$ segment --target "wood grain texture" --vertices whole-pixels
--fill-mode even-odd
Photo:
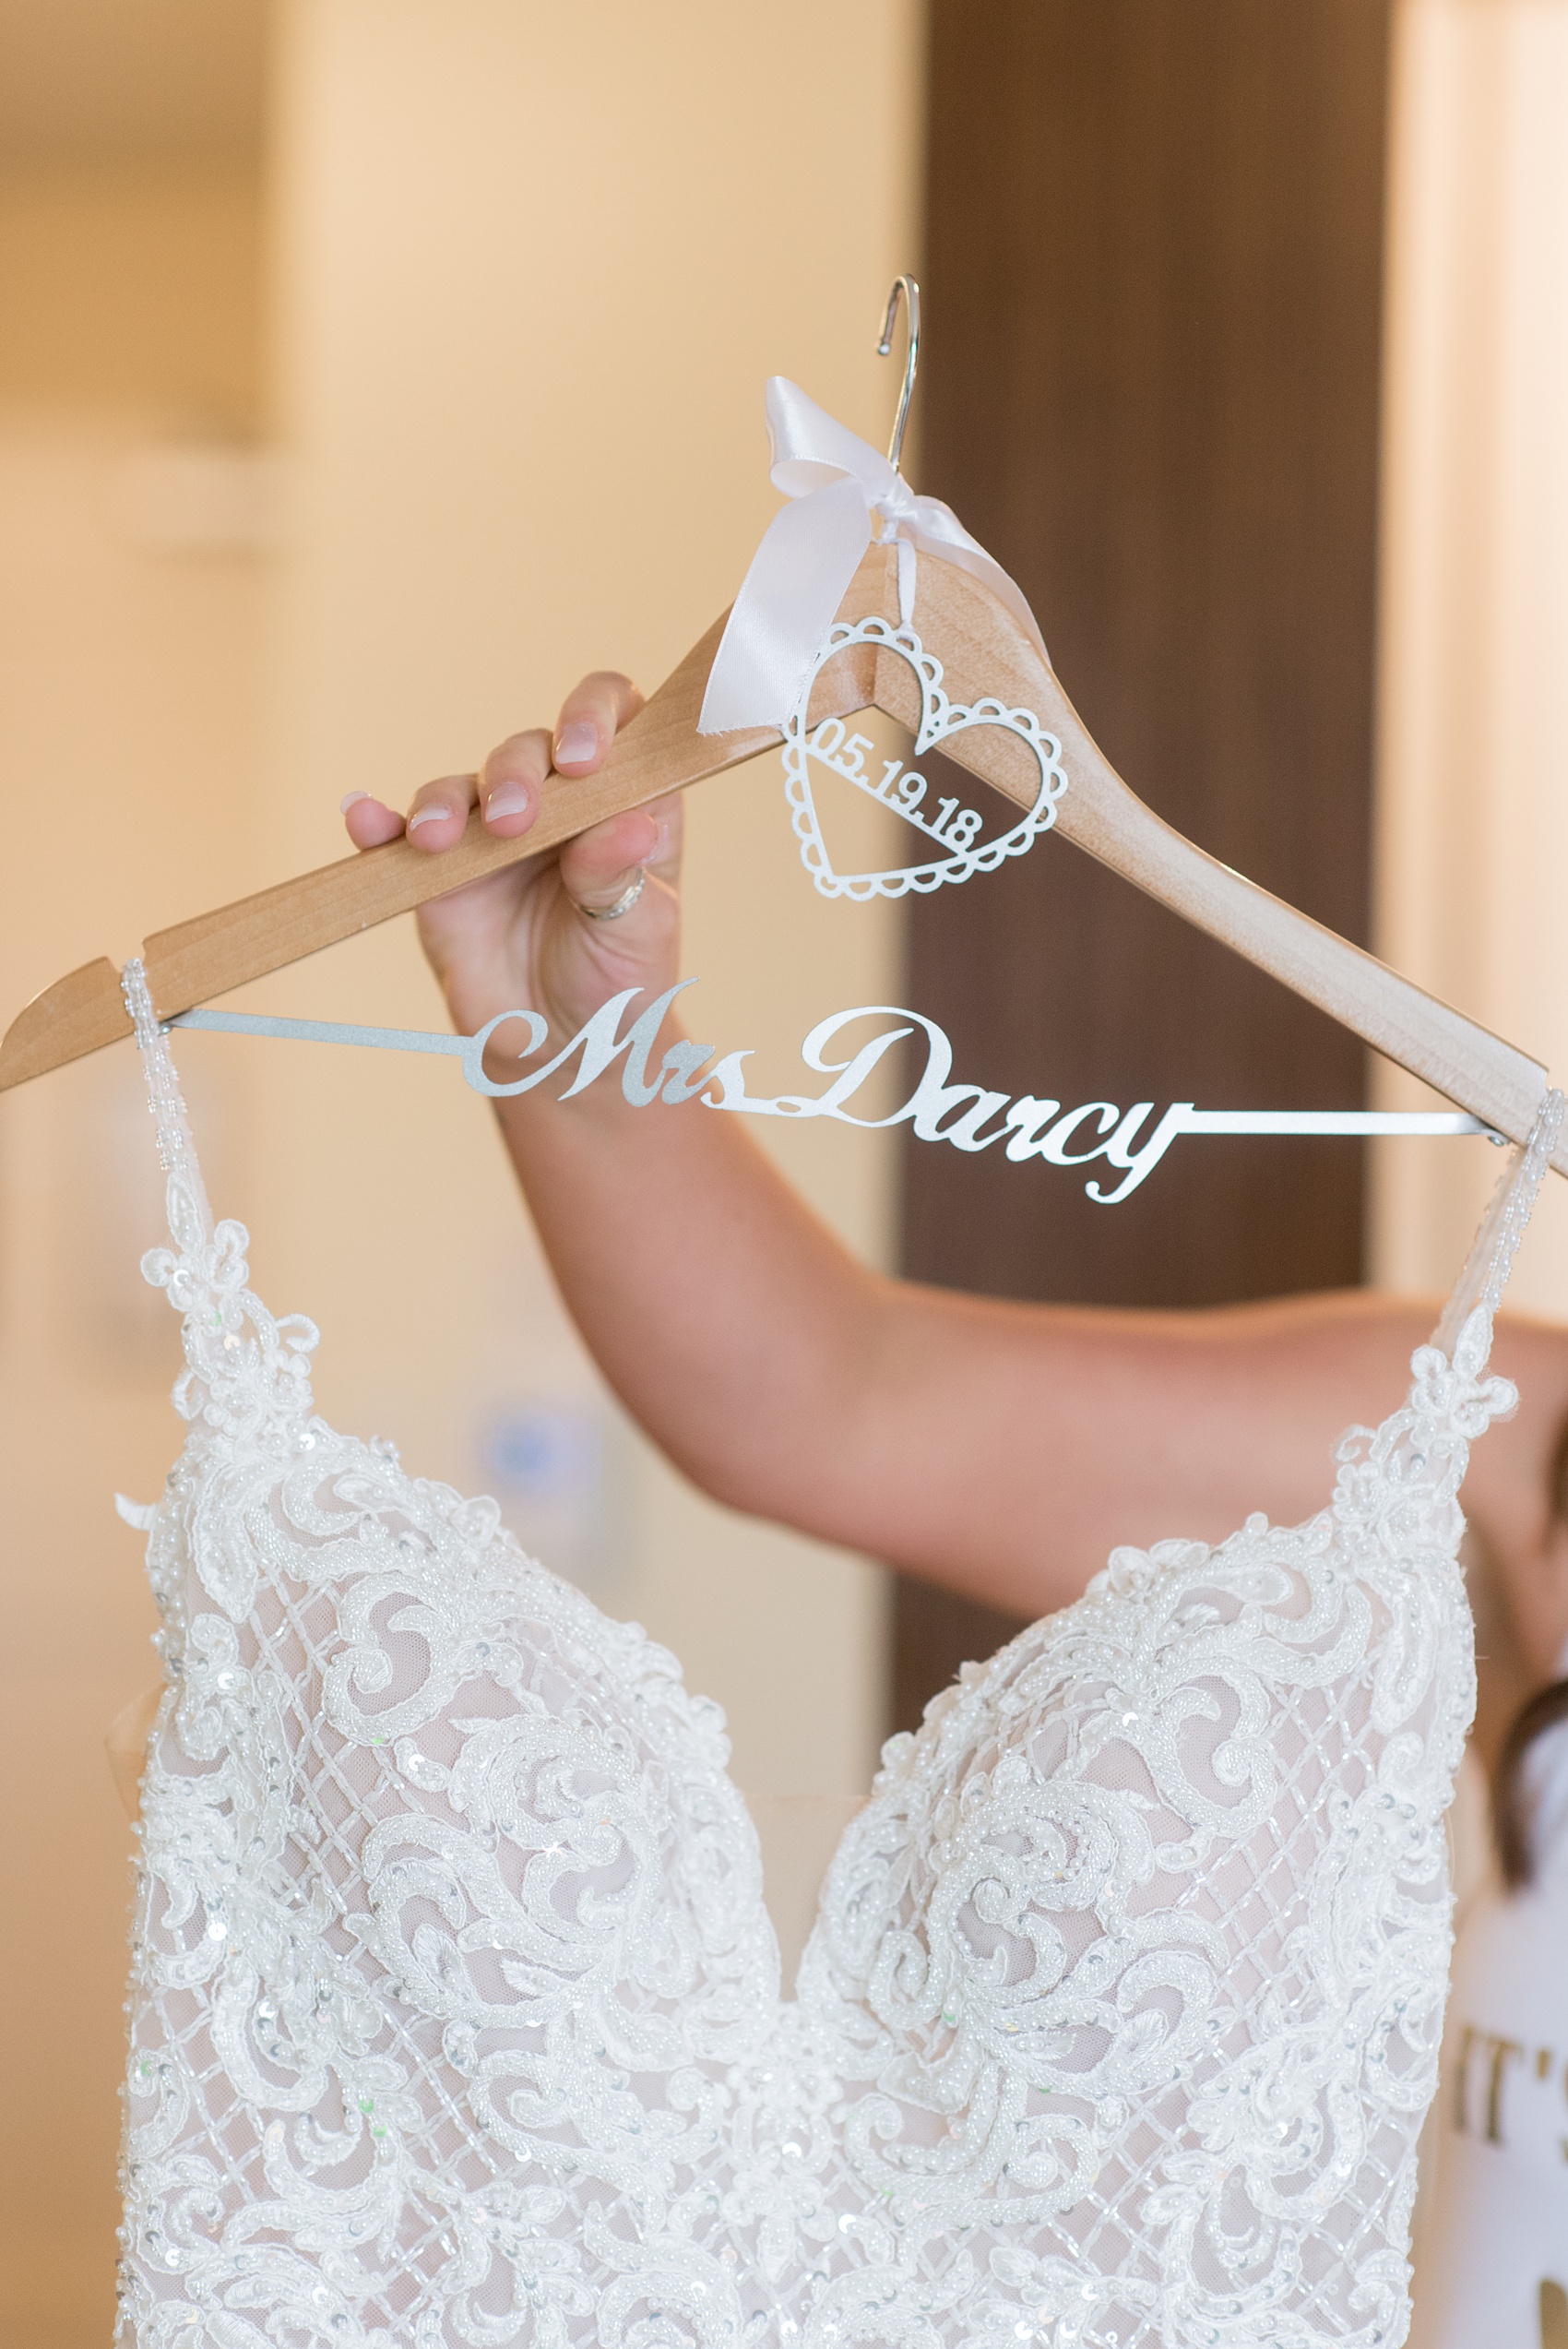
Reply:
[[[941,651],[949,698],[967,703],[989,695],[1034,712],[1061,741],[1069,781],[1055,829],[1144,890],[1481,1117],[1517,1139],[1526,1133],[1546,1080],[1538,1064],[1194,846],[1145,807],[1105,760],[1031,643],[990,590],[949,564],[921,560],[915,624]],[[550,778],[541,818],[521,841],[494,842],[476,826],[454,852],[435,860],[400,841],[340,862],[148,938],[143,954],[155,1007],[166,1018],[552,845],[606,817],[719,771],[778,743],[771,729],[704,738],[694,726],[717,632],[711,631],[621,736],[600,772],[583,782]],[[28,1008],[24,1040],[13,1030],[1,1067],[33,1075],[109,1041],[101,973],[90,983],[78,973]],[[871,698],[907,724],[920,715],[913,670],[895,656],[859,651],[825,666],[810,705],[812,720],[864,708]],[[950,756],[1018,804],[1029,804],[1039,780],[1030,753],[1001,727],[955,736]],[[872,551],[841,608],[855,619],[886,608],[893,563],[885,550]]]
[[[618,737],[601,769],[589,779],[546,778],[540,817],[521,840],[496,841],[474,819],[456,847],[437,860],[403,839],[355,854],[147,937],[142,952],[154,1007],[170,1018],[515,863],[545,853],[594,823],[712,775],[778,745],[778,730],[761,728],[704,737],[695,729],[707,679],[727,614],[723,614]],[[0,1043],[0,1091],[130,1034],[113,965],[102,959],[53,984],[24,1008]],[[813,690],[812,721],[865,708],[873,691],[875,654],[858,647],[825,664]],[[874,611],[897,614],[897,590],[888,554],[876,549],[866,559],[846,601],[859,617]]]
[[[915,623],[942,651],[949,698],[968,703],[988,694],[1035,712],[1062,743],[1069,781],[1055,829],[1136,886],[1501,1130],[1521,1139],[1544,1091],[1545,1072],[1526,1055],[1190,843],[1144,805],[1110,767],[1024,634],[987,589],[953,566],[921,560]],[[771,730],[702,738],[694,724],[713,638],[711,632],[625,732],[600,772],[584,782],[550,778],[541,819],[521,841],[493,841],[476,825],[457,849],[436,861],[400,841],[341,862],[148,938],[143,952],[156,1008],[168,1017],[567,838],[598,820],[731,766],[778,742]],[[14,1066],[13,1082],[110,1041],[99,965],[40,996],[12,1031],[0,1074]],[[861,654],[826,666],[812,700],[813,720],[865,707],[873,693],[888,713],[911,725],[920,715],[914,673],[896,656]],[[1032,800],[1038,778],[1031,755],[1000,727],[954,737],[948,755],[1019,805]],[[889,560],[879,549],[866,562],[844,605],[857,618],[885,603]]]
[[[942,660],[949,699],[966,704],[988,696],[1033,711],[1061,741],[1068,781],[1055,829],[1140,889],[1503,1132],[1523,1138],[1546,1084],[1539,1066],[1192,843],[1132,793],[1099,751],[1034,646],[993,594],[965,572],[927,556],[920,563],[915,626]],[[340,862],[148,938],[143,952],[156,1008],[170,1017],[522,858],[540,853],[608,816],[718,772],[778,743],[772,728],[705,738],[695,724],[723,621],[717,622],[618,739],[600,773],[586,781],[548,780],[541,818],[521,841],[495,842],[475,823],[458,847],[437,860],[400,841]],[[109,1016],[101,972],[73,976],[30,1007],[0,1056],[0,1079],[16,1082],[125,1032]],[[908,724],[919,718],[914,673],[898,658],[860,648],[826,665],[814,691],[811,718],[849,713],[874,698]],[[1032,800],[1038,779],[1030,753],[1001,727],[953,736],[950,756],[1019,804]],[[892,550],[871,549],[840,607],[849,620],[893,611]],[[1028,951],[1033,935],[1027,920],[1007,929],[1014,950]],[[1273,787],[1265,768],[1253,790]]]
[[[149,990],[160,1014],[172,1016],[517,862],[548,852],[594,824],[700,781],[778,745],[779,733],[769,727],[704,736],[695,730],[707,677],[728,614],[723,614],[617,737],[600,769],[588,778],[546,777],[540,817],[527,835],[512,841],[494,840],[473,816],[457,845],[437,859],[400,838],[148,938],[143,949]],[[865,708],[873,689],[874,654],[858,647],[825,664],[814,686],[809,713],[814,721]],[[875,549],[861,567],[848,598],[859,616],[897,602],[887,553]]]
[[[1109,765],[1055,679],[1014,622],[978,582],[951,566],[927,561],[921,565],[915,626],[943,649],[944,690],[957,702],[990,695],[1033,711],[1061,743],[1068,781],[1053,829],[1168,909],[1281,982],[1286,988],[1515,1139],[1526,1137],[1546,1087],[1546,1072],[1536,1061],[1189,841],[1143,804]],[[1025,745],[1000,729],[979,729],[949,738],[944,754],[1022,805],[1031,803],[1039,772]],[[918,689],[909,665],[885,656],[877,673],[883,707],[907,725],[919,719]]]
[[[517,841],[496,841],[472,817],[462,841],[437,860],[400,838],[147,938],[143,950],[149,988],[157,1010],[170,1017],[521,860],[543,853],[592,823],[740,762],[778,743],[778,733],[765,730],[703,738],[695,733],[695,716],[724,622],[721,616],[622,733],[597,775],[578,781],[549,776],[540,816],[531,831]]]
[[[0,1043],[0,1091],[130,1035],[134,1030],[121,994],[120,974],[109,959],[101,957],[52,984],[22,1008]]]

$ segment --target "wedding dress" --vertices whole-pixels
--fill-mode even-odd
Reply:
[[[140,2349],[882,2349],[1394,2347],[1404,2338],[1415,2141],[1433,2089],[1451,1938],[1443,1818],[1473,1703],[1472,1630],[1455,1556],[1467,1443],[1515,1398],[1486,1367],[1491,1320],[1556,1128],[1556,1095],[1506,1183],[1402,1410],[1343,1439],[1332,1502],[1307,1524],[1117,1552],[1080,1602],[1030,1628],[930,1706],[919,1735],[897,1737],[830,1868],[793,2002],[782,2002],[753,1826],[729,1777],[722,1715],[684,1689],[673,1658],[518,1552],[493,1504],[407,1474],[390,1443],[342,1437],[312,1413],[309,1322],[274,1318],[248,1291],[244,1228],[210,1221],[168,1051],[136,964],[125,974],[166,1169],[172,1245],[143,1263],[184,1318],[186,1447],[145,1521],[167,1683],[144,1777],[131,1985],[121,2341]]]

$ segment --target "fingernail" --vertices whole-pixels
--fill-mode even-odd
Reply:
[[[598,734],[596,727],[588,721],[574,721],[564,728],[556,739],[555,760],[558,768],[562,761],[579,763],[592,757],[598,746]]]
[[[346,793],[340,802],[340,813],[346,814],[350,807],[370,796],[366,791],[355,790]]]
[[[488,819],[523,812],[529,806],[531,795],[527,786],[517,781],[506,781],[496,785],[488,794],[485,803],[485,814]]]
[[[405,831],[410,833],[424,823],[447,820],[455,812],[449,807],[440,805],[432,805],[420,809],[408,819]]]

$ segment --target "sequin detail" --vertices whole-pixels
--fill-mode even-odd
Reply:
[[[517,1549],[493,1504],[406,1474],[390,1446],[340,1437],[312,1411],[309,1323],[273,1320],[248,1290],[243,1227],[210,1222],[165,1041],[135,965],[125,974],[168,1173],[172,1246],[145,1263],[184,1317],[186,1440],[148,1536],[167,1684],[147,1764],[133,1950],[120,2341],[137,2349],[1394,2349],[1408,2326],[1406,2255],[1417,2135],[1433,2089],[1451,1932],[1443,1821],[1475,1694],[1456,1497],[1469,1443],[1515,1396],[1486,1370],[1492,1313],[1562,1109],[1554,1096],[1492,1219],[1452,1338],[1416,1353],[1408,1401],[1381,1427],[1343,1440],[1332,1505],[1306,1525],[1116,1553],[1083,1599],[963,1675],[885,1761],[830,1871],[794,2002],[782,2002],[754,1829],[728,1776],[723,1720],[637,1626],[617,1624]]]

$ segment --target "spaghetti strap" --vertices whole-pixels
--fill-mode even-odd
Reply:
[[[227,1436],[291,1447],[302,1441],[313,1409],[307,1358],[319,1341],[316,1327],[303,1315],[275,1318],[248,1288],[248,1232],[241,1222],[213,1219],[166,1032],[156,1016],[139,960],[125,964],[121,982],[142,1059],[160,1160],[166,1175],[166,1215],[172,1246],[150,1249],[140,1260],[144,1279],[167,1293],[171,1305],[183,1315],[185,1365],[172,1399],[182,1416]]]
[[[122,972],[122,993],[134,1025],[142,1061],[149,1110],[154,1119],[160,1163],[168,1177],[166,1212],[171,1236],[183,1252],[193,1252],[212,1242],[213,1222],[184,1102],[164,1031],[153,1008],[141,960],[132,959]]]
[[[1474,1335],[1484,1340],[1477,1367],[1490,1351],[1491,1321],[1499,1306],[1562,1124],[1565,1095],[1555,1088],[1545,1094],[1526,1143],[1512,1150],[1463,1269],[1432,1335],[1431,1344],[1452,1361],[1475,1314],[1484,1315],[1484,1333],[1479,1325]]]

